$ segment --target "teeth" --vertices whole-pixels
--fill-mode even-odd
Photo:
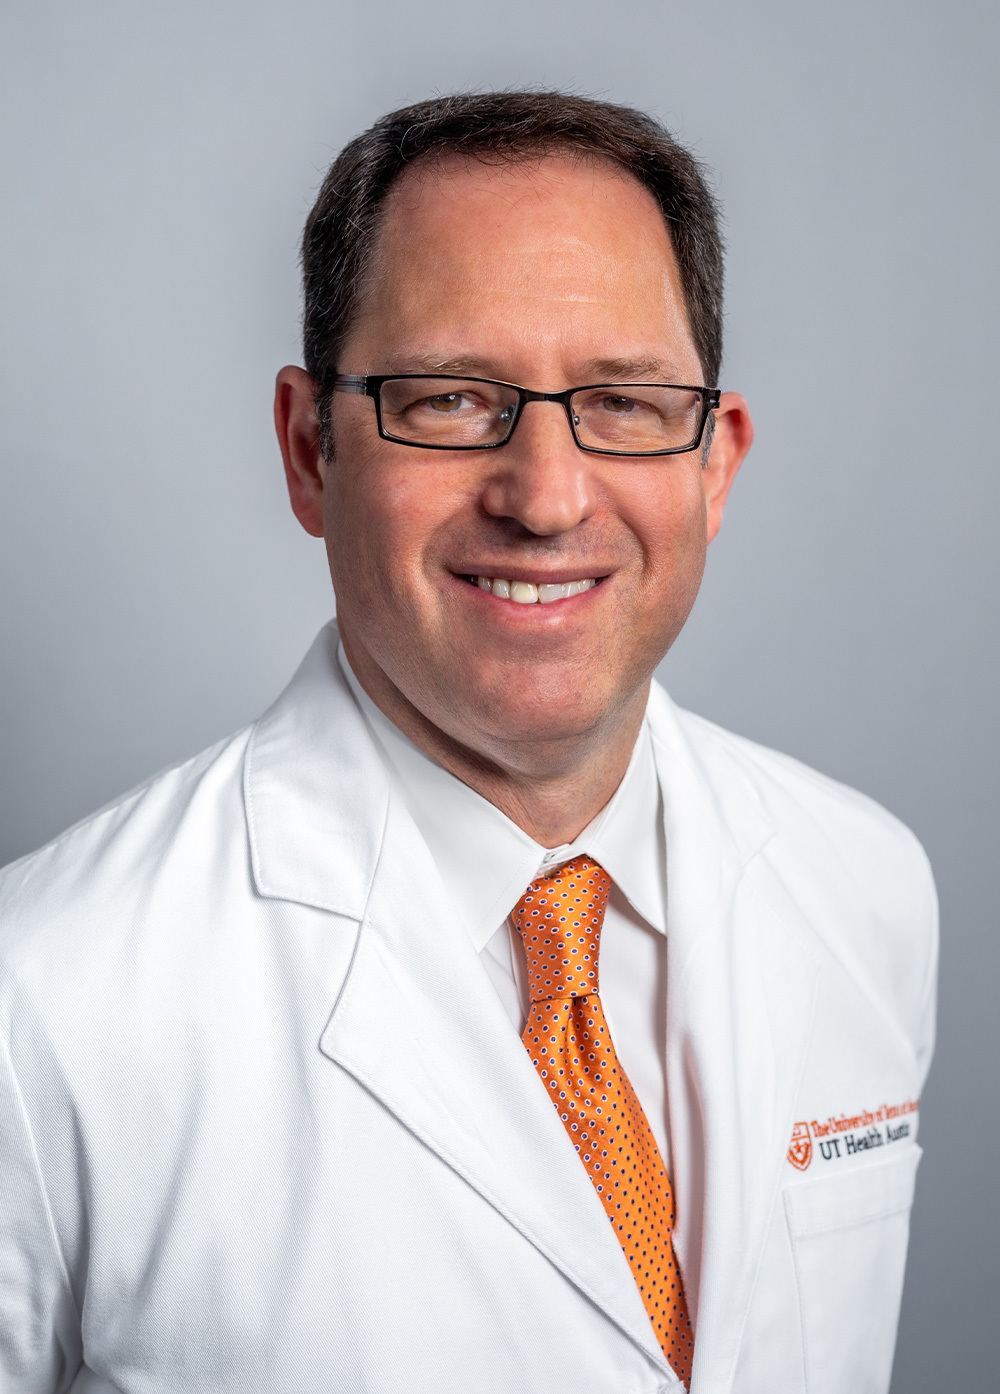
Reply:
[[[596,586],[596,579],[591,578],[564,583],[535,583],[480,576],[475,579],[478,587],[491,593],[495,596],[521,604],[548,603],[580,594]]]

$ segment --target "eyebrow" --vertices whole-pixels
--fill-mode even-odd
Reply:
[[[677,381],[677,370],[673,365],[654,357],[633,358],[610,357],[589,360],[581,366],[580,374],[591,382],[606,381],[637,381],[646,380],[668,382]],[[408,355],[395,363],[395,371],[495,378],[495,362],[472,355],[445,357],[433,355]]]
[[[487,377],[493,377],[491,370],[493,365],[486,359],[470,355],[461,355],[449,358],[432,355],[408,355],[398,361],[396,370],[410,372],[437,374],[452,374]]]
[[[633,359],[629,358],[614,357],[590,360],[584,367],[585,371],[593,374],[598,378],[605,378],[613,380],[640,379],[649,379],[666,382],[672,382],[677,376],[676,368],[663,360],[654,357]]]

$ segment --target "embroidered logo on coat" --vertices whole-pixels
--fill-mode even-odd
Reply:
[[[794,1123],[791,1144],[788,1151],[788,1161],[799,1170],[804,1171],[809,1167],[813,1154],[813,1146],[808,1122],[803,1121]]]
[[[824,1122],[816,1118],[794,1123],[787,1161],[797,1169],[804,1172],[809,1166],[817,1150],[821,1162],[840,1161],[913,1137],[915,1122],[910,1116],[919,1113],[919,1099],[911,1099],[894,1105],[884,1104],[874,1110],[867,1110],[855,1115],[828,1116]]]

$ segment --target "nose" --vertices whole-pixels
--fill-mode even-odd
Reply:
[[[596,512],[599,501],[593,461],[594,457],[576,447],[562,403],[527,402],[511,440],[493,456],[492,469],[483,486],[481,498],[484,509],[493,517],[514,519],[535,536],[551,536],[572,530]]]

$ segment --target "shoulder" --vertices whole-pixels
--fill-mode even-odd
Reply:
[[[336,627],[325,625],[285,690],[256,722],[183,763],[166,770],[73,827],[45,847],[0,871],[0,984],[33,982],[46,997],[73,992],[73,977],[100,988],[100,976],[160,972],[168,965],[181,974],[193,957],[244,949],[251,924],[262,924],[273,898],[329,909],[362,903],[378,849],[385,794],[375,775],[382,767],[336,661]]]
[[[929,883],[930,872],[926,854],[913,832],[898,818],[872,798],[786,754],[729,731],[696,714],[676,706],[662,689],[656,691],[654,724],[671,713],[706,782],[717,792],[734,782],[744,783],[779,836],[836,863],[845,872],[851,869],[870,880],[880,868],[907,869]]]
[[[796,758],[730,732],[688,711],[677,712],[692,746],[701,751],[707,763],[720,768],[724,760],[740,770],[753,785],[779,833],[796,843],[832,857],[845,872],[852,869],[871,884],[880,879],[879,871],[904,869],[929,882],[930,868],[924,849],[909,827],[873,798],[811,767]]]
[[[219,860],[220,850],[246,842],[241,789],[249,728],[160,773],[65,831],[49,844],[0,870],[0,969],[5,973],[32,972],[32,966],[62,964],[66,972],[85,951],[90,962],[100,960],[102,944],[126,938],[153,901],[163,881],[187,882]]]
[[[804,927],[825,958],[886,1005],[912,1038],[931,1038],[938,940],[936,891],[928,859],[918,839],[903,822],[871,798],[785,754],[728,731],[699,716],[676,707],[660,688],[649,705],[654,736],[658,725],[674,751],[683,750],[727,828],[752,819],[758,829],[749,884],[757,888],[775,914],[783,905],[796,907],[795,921]]]

